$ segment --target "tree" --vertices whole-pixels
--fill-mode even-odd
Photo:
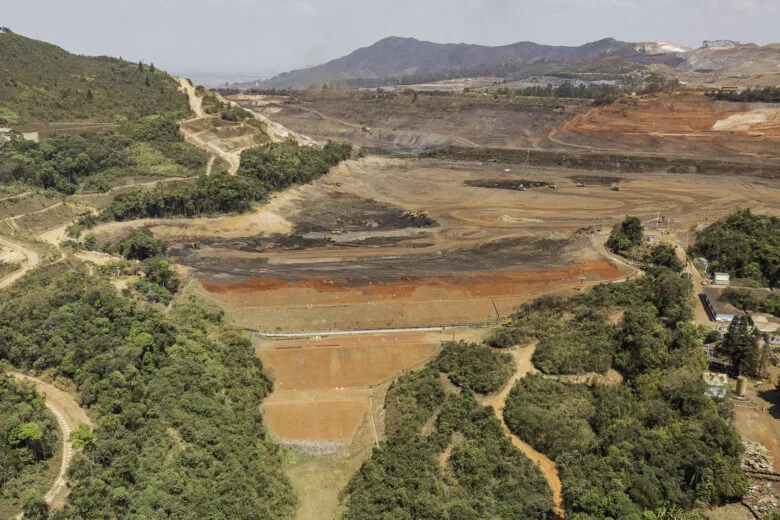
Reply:
[[[91,90],[92,89],[88,89],[86,94],[86,98],[89,103],[93,102],[93,94]]]
[[[139,72],[143,72],[143,70],[144,70],[142,61],[139,60],[138,65]]]
[[[43,497],[36,491],[31,489],[26,492],[23,498],[23,518],[26,520],[45,520],[49,518],[50,509]]]
[[[613,252],[619,253],[627,251],[636,246],[641,244],[643,237],[643,228],[638,217],[626,216],[621,223],[616,225],[613,229],[610,237],[606,244]]]
[[[677,256],[674,246],[662,243],[655,246],[650,252],[648,260],[654,264],[663,267],[667,267],[678,272],[682,271],[684,266]]]
[[[719,350],[721,354],[728,358],[736,375],[740,375],[744,372],[750,375],[755,375],[757,371],[757,363],[759,336],[748,314],[734,317],[724,337]]]
[[[155,66],[152,62],[150,65],[150,70],[153,74],[156,70]]]
[[[153,238],[152,233],[146,230],[136,230],[128,237],[119,242],[119,252],[127,259],[143,260],[151,257],[160,256],[164,253],[165,249],[164,245]]]
[[[94,447],[95,443],[95,436],[87,424],[80,423],[78,429],[72,432],[69,437],[69,441],[75,449],[88,449]]]
[[[96,238],[93,234],[89,233],[85,236],[84,245],[85,249],[90,250],[88,251],[93,251],[97,249],[97,243]]]

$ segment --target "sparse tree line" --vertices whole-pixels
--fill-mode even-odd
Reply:
[[[749,88],[738,92],[734,92],[718,90],[708,92],[707,96],[713,99],[735,102],[755,102],[780,103],[780,87],[766,87],[762,89],[758,88]]]

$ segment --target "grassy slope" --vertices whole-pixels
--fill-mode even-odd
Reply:
[[[113,122],[118,117],[132,118],[158,113],[188,111],[187,98],[179,92],[177,82],[166,73],[158,71],[152,72],[148,65],[139,70],[138,64],[107,57],[85,57],[71,54],[56,46],[11,33],[0,33],[0,124],[23,124],[28,123],[87,120],[101,122]],[[89,100],[88,90],[93,94]]]

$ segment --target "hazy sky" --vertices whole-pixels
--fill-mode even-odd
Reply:
[[[703,39],[728,39],[765,44],[780,41],[780,0],[335,0],[0,0],[0,24],[27,36],[49,41],[73,52],[92,55],[104,54],[155,63],[159,67],[174,73],[201,72],[276,72],[321,63],[388,36],[409,36],[437,42],[460,42],[498,45],[528,40],[546,44],[576,45],[610,36],[627,41],[669,41],[697,47]]]

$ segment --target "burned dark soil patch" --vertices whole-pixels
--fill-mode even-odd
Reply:
[[[382,256],[378,251],[376,256],[365,257],[348,262],[335,259],[331,262],[318,261],[310,263],[303,261],[292,263],[275,263],[261,257],[256,258],[232,257],[225,243],[210,249],[195,250],[184,248],[172,251],[179,263],[197,269],[200,273],[199,278],[207,282],[232,283],[258,276],[264,276],[295,282],[305,279],[326,276],[334,280],[351,280],[359,285],[392,281],[413,273],[417,276],[454,276],[479,270],[494,271],[540,269],[560,264],[561,256],[572,242],[568,240],[537,239],[529,237],[515,237],[485,243],[473,248],[452,250],[445,252],[427,253],[405,256]],[[214,255],[214,250],[221,250],[225,253]]]
[[[611,176],[589,175],[575,175],[568,177],[574,182],[583,184],[587,186],[588,184],[597,185],[609,186],[614,184],[618,184],[622,179],[621,177]]]
[[[513,190],[523,190],[542,187],[549,187],[555,184],[545,181],[536,181],[521,179],[476,179],[463,181],[465,185],[472,187]]]
[[[333,233],[412,228],[435,227],[439,224],[424,212],[407,211],[391,204],[384,203],[347,193],[337,192],[330,193],[316,204],[304,203],[288,218],[296,225],[295,234],[303,234],[317,232]]]

